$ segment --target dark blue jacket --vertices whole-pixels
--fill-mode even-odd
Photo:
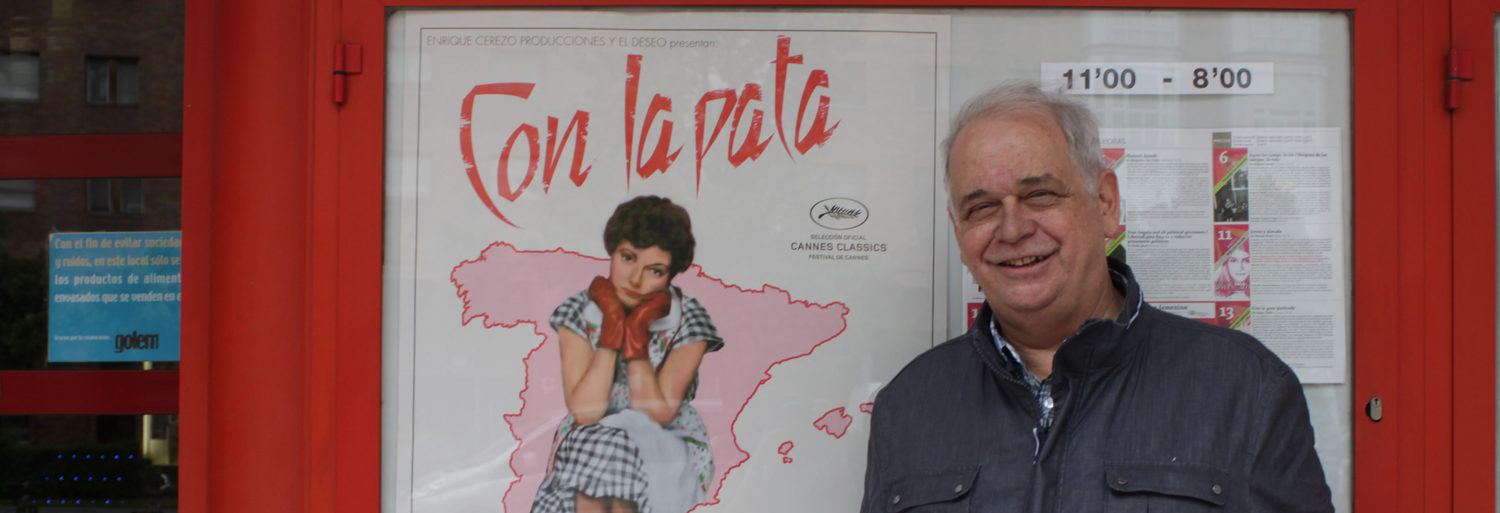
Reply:
[[[1146,304],[1127,266],[1110,262],[1126,278],[1124,310],[1118,320],[1091,319],[1061,345],[1054,358],[1052,382],[1056,419],[1044,437],[1034,432],[1040,411],[1032,394],[1005,369],[988,327],[993,316],[987,304],[969,331],[918,356],[880,392],[874,405],[862,511],[867,513],[909,511],[1058,512],[1264,512],[1268,513],[1333,512],[1330,495],[1317,454],[1303,391],[1292,370],[1254,338],[1246,334],[1163,312]]]

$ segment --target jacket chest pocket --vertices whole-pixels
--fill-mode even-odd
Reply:
[[[1139,464],[1110,464],[1105,466],[1105,477],[1110,493],[1108,510],[1135,513],[1179,513],[1222,512],[1238,490],[1233,484],[1228,473],[1217,469],[1185,465]]]
[[[892,513],[904,512],[915,513],[958,513],[971,511],[969,499],[979,471],[977,467],[899,476],[884,487],[879,498],[880,506],[877,510]]]

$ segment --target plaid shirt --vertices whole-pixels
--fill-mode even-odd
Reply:
[[[1050,376],[1046,379],[1039,379],[1027,369],[1024,363],[1000,334],[997,321],[991,323],[990,330],[997,344],[1005,366],[1015,379],[1024,384],[1033,395],[1039,406],[1041,414],[1038,424],[1039,428],[1043,430],[1050,428],[1054,415],[1055,405],[1051,392]]]
[[[610,426],[608,421],[575,427],[573,417],[569,414],[557,429],[553,458],[546,478],[538,490],[531,513],[575,513],[576,494],[619,499],[634,503],[638,512],[649,513],[653,510],[646,497],[650,466],[662,463],[641,455],[638,439],[632,440],[623,429]],[[651,323],[648,328],[652,336],[647,348],[650,364],[659,368],[673,348],[683,344],[705,342],[705,352],[720,350],[724,343],[707,311],[697,300],[674,286],[670,288],[674,300],[672,309],[666,316]],[[700,499],[706,492],[715,468],[706,424],[693,404],[699,377],[694,377],[685,392],[677,415],[661,428],[681,439],[684,445],[687,465],[698,477],[691,485],[697,487]],[[597,347],[600,315],[585,290],[565,299],[548,319],[556,332],[571,331]],[[618,358],[605,415],[617,415],[630,407],[630,390],[625,359]]]

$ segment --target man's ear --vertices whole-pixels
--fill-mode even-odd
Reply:
[[[1114,237],[1118,231],[1120,216],[1123,206],[1118,184],[1118,179],[1113,169],[1103,169],[1097,179],[1097,191],[1095,195],[1099,205],[1101,222],[1105,229],[1108,237]]]

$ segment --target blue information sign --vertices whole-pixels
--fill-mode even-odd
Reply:
[[[172,232],[117,232],[53,233],[49,239],[49,331],[48,362],[148,361],[177,361],[179,357],[180,331],[181,233]]]

